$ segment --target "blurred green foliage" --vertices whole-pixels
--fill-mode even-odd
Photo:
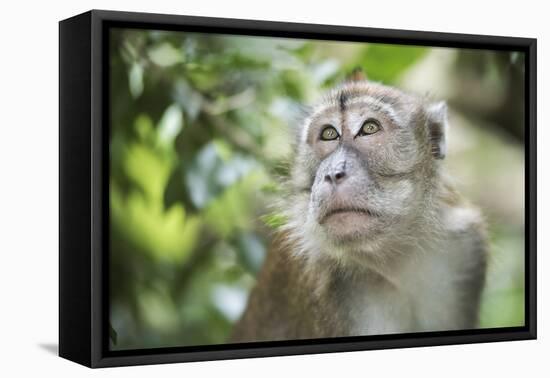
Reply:
[[[115,350],[223,343],[244,307],[248,293],[262,264],[272,231],[285,220],[270,207],[280,195],[280,178],[286,176],[293,135],[292,126],[299,117],[303,104],[310,102],[323,90],[341,81],[354,67],[362,66],[371,79],[393,84],[429,52],[428,48],[354,43],[330,42],[124,29],[112,29],[110,39],[111,136],[110,141],[110,260],[111,348]],[[516,280],[505,288],[512,290],[501,299],[496,295],[488,300],[484,317],[484,326],[499,325],[522,318],[523,314],[494,315],[504,302],[509,308],[511,295],[518,304],[524,301]],[[510,248],[518,248],[519,233],[512,241]],[[500,240],[508,235],[503,231],[494,235]]]

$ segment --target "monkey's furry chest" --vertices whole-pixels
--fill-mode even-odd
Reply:
[[[411,256],[387,274],[366,270],[351,274],[344,268],[339,271],[330,268],[330,261],[326,260],[313,267],[304,259],[291,253],[283,243],[271,251],[248,302],[247,309],[233,331],[233,342],[304,339],[323,337],[332,337],[447,330],[476,328],[477,324],[480,297],[484,282],[486,266],[486,248],[484,235],[478,228],[462,227],[449,233],[439,246],[417,251],[411,249],[406,252]]]
[[[402,268],[394,280],[388,281],[377,278],[373,279],[367,275],[362,281],[355,283],[355,288],[346,301],[349,320],[348,327],[349,335],[365,335],[443,330],[459,329],[465,326],[460,309],[462,305],[460,291],[460,268],[447,253],[433,254],[429,259],[425,256],[410,262]]]

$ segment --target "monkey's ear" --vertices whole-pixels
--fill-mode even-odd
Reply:
[[[367,80],[367,77],[365,73],[362,68],[363,67],[358,66],[353,69],[351,73],[348,74],[345,80],[347,82],[351,82]]]
[[[433,156],[437,159],[441,159],[445,158],[447,151],[447,133],[448,127],[447,104],[443,101],[429,104],[426,111],[427,115],[431,147]]]

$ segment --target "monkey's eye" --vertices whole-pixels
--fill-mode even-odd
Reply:
[[[321,132],[320,139],[326,141],[334,140],[338,138],[339,136],[338,132],[337,131],[333,126],[329,125],[325,125]]]
[[[381,129],[380,125],[377,121],[373,119],[369,119],[364,122],[362,126],[357,135],[358,136],[370,135],[375,133],[379,131]]]

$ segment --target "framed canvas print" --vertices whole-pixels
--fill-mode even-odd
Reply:
[[[535,39],[104,11],[91,11],[60,22],[60,268],[59,355],[90,367],[98,367],[528,339],[536,338],[536,178],[536,43]]]

